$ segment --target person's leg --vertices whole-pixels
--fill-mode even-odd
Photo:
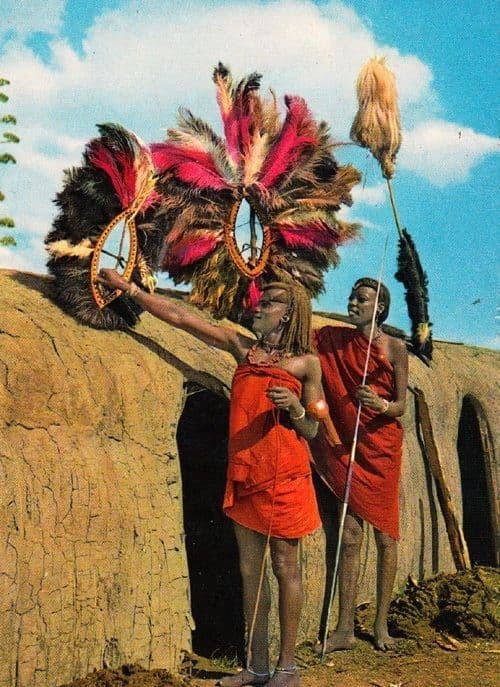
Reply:
[[[374,637],[375,647],[384,651],[395,647],[395,641],[389,635],[387,624],[387,619],[389,607],[392,595],[397,566],[398,548],[397,541],[388,535],[375,530],[375,536],[377,547],[377,612],[374,627]]]
[[[348,509],[345,520],[342,539],[338,575],[339,603],[339,615],[336,629],[329,637],[326,644],[326,652],[349,649],[353,648],[355,643],[354,628],[354,619],[360,561],[360,554],[363,532],[362,520]]]
[[[270,597],[268,579],[264,575],[264,581],[261,589],[251,645],[248,652],[250,658],[249,665],[240,673],[222,678],[217,684],[223,687],[242,687],[246,685],[252,685],[265,684],[269,678],[268,633],[268,618],[270,606]],[[266,536],[234,523],[234,528],[239,550],[239,560],[243,591],[243,607],[248,632],[250,633],[255,611],[262,563],[265,554]]]
[[[298,539],[291,540],[271,538],[271,555],[273,570],[278,582],[279,598],[280,644],[280,652],[275,673],[268,683],[269,687],[298,687],[300,680],[296,669],[295,656],[295,650],[297,634],[303,599],[303,592],[300,568],[298,558]]]

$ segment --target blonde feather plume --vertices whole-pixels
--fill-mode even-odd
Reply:
[[[350,136],[353,141],[370,150],[381,166],[384,177],[390,180],[395,174],[395,160],[401,144],[401,127],[395,76],[387,67],[384,58],[373,57],[361,69],[357,82],[357,93],[359,108],[351,128]]]

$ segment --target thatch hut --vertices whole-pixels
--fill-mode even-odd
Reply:
[[[0,687],[38,687],[61,684],[100,667],[132,663],[178,671],[184,653],[193,649],[206,654],[237,651],[243,638],[236,550],[231,529],[219,512],[224,478],[228,396],[234,365],[230,357],[144,314],[136,331],[103,332],[80,325],[49,301],[50,281],[45,277],[0,270],[0,375],[0,463],[2,479],[0,511]],[[431,368],[411,357],[401,497],[401,549],[397,585],[402,586],[409,574],[419,579],[456,568],[450,542],[414,400],[415,389],[422,391],[430,414],[435,449],[443,465],[446,484],[473,562],[495,564],[498,551],[494,539],[498,517],[496,478],[499,406],[496,352],[437,341]],[[317,484],[325,513],[325,529],[304,541],[302,552],[306,597],[301,639],[317,637],[324,602],[325,554],[330,562],[334,534],[331,497]],[[374,542],[369,536],[363,554],[361,593],[366,600],[374,595]]]

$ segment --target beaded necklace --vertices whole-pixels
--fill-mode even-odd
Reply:
[[[253,364],[259,366],[274,366],[285,357],[285,347],[277,347],[262,341],[260,341],[252,346],[249,350],[247,356],[248,361]],[[266,354],[266,359],[259,358],[259,352]]]

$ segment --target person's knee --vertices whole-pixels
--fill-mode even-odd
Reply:
[[[274,574],[278,580],[300,580],[300,570],[295,556],[289,556],[279,553],[274,553],[272,556],[272,568]]]
[[[342,549],[346,550],[353,551],[360,549],[362,541],[363,533],[362,527],[361,527],[356,523],[346,523],[342,538]]]
[[[247,549],[240,549],[239,554],[239,567],[242,578],[251,579],[254,577],[258,578],[260,574],[260,570],[262,565],[262,559],[265,555],[265,551],[260,551],[249,548]]]
[[[375,531],[375,538],[377,547],[379,551],[386,551],[392,549],[397,549],[397,540],[396,540],[388,535],[379,531]]]

